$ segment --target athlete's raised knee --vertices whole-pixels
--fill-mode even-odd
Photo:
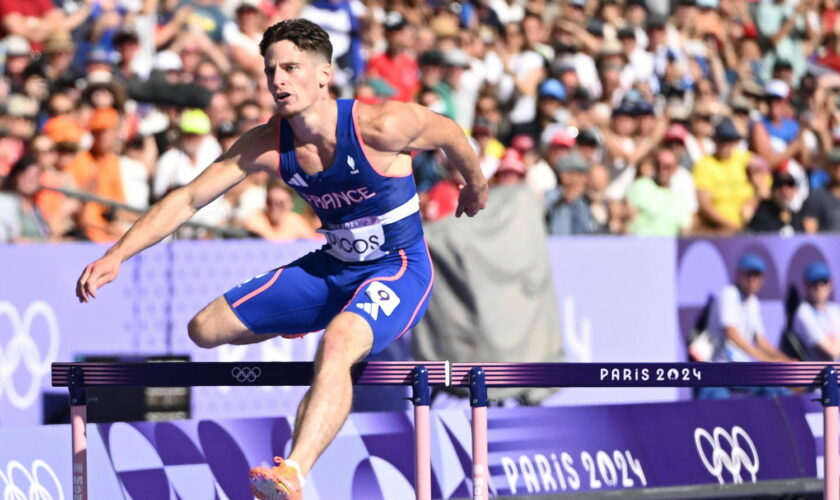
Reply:
[[[210,315],[205,309],[194,316],[189,322],[187,328],[189,337],[198,347],[205,348],[210,348],[217,347],[220,343],[215,335],[211,326],[212,322]]]

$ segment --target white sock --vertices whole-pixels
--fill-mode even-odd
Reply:
[[[305,480],[300,470],[300,465],[294,460],[288,460],[288,459],[283,462],[287,465],[294,468],[296,470],[298,479],[302,488],[305,484]]]

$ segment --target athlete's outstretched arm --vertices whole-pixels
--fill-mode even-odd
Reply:
[[[387,101],[380,105],[367,107],[363,115],[364,139],[367,144],[381,151],[400,152],[412,150],[421,150],[442,149],[451,163],[459,170],[466,182],[466,186],[462,189],[456,214],[458,216],[465,212],[469,216],[473,216],[486,206],[488,191],[487,181],[480,169],[479,159],[459,125],[452,120],[417,104]]]
[[[258,170],[271,167],[271,156],[274,151],[275,136],[270,122],[246,133],[225,153],[188,184],[171,192],[151,207],[122,237],[103,257],[86,266],[77,283],[76,293],[80,302],[87,302],[96,297],[96,290],[117,277],[121,263],[135,254],[153,245],[174,231],[197,211],[238,183],[251,173]]]

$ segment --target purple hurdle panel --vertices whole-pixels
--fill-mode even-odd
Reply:
[[[182,363],[54,363],[52,367],[52,386],[57,387],[68,387],[71,395],[71,423],[73,459],[73,500],[87,500],[87,444],[86,435],[87,413],[86,386],[136,387],[237,386],[309,386],[313,376],[313,364],[309,362],[263,363],[208,363],[204,362]],[[429,385],[443,386],[448,382],[449,368],[446,362],[372,362],[356,364],[351,374],[355,385],[404,385],[415,386],[415,397],[419,398],[415,405],[416,492],[418,500],[431,500],[430,440],[429,433]],[[417,377],[422,378],[422,384],[414,382]]]
[[[473,411],[473,490],[475,499],[486,500],[488,493],[486,387],[687,387],[716,386],[793,386],[821,388],[824,411],[825,466],[824,475],[825,498],[840,498],[840,426],[838,422],[838,372],[833,365],[824,363],[494,363],[403,362],[368,362],[355,365],[352,374],[355,385],[409,385],[414,386],[417,499],[427,500],[430,496],[428,387],[448,385],[470,388]],[[73,441],[74,498],[87,500],[85,386],[177,387],[192,386],[305,386],[311,384],[314,365],[306,362],[271,363],[53,363],[52,386],[70,388]]]

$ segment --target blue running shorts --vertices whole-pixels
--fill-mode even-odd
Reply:
[[[224,296],[238,318],[253,332],[259,334],[279,334],[292,337],[322,330],[341,311],[351,311],[366,319],[375,335],[371,355],[379,353],[416,324],[426,311],[433,281],[433,269],[426,242],[422,238],[408,248],[396,250],[372,262],[343,262],[328,254],[322,248],[310,253],[289,264],[250,279],[226,292]]]

